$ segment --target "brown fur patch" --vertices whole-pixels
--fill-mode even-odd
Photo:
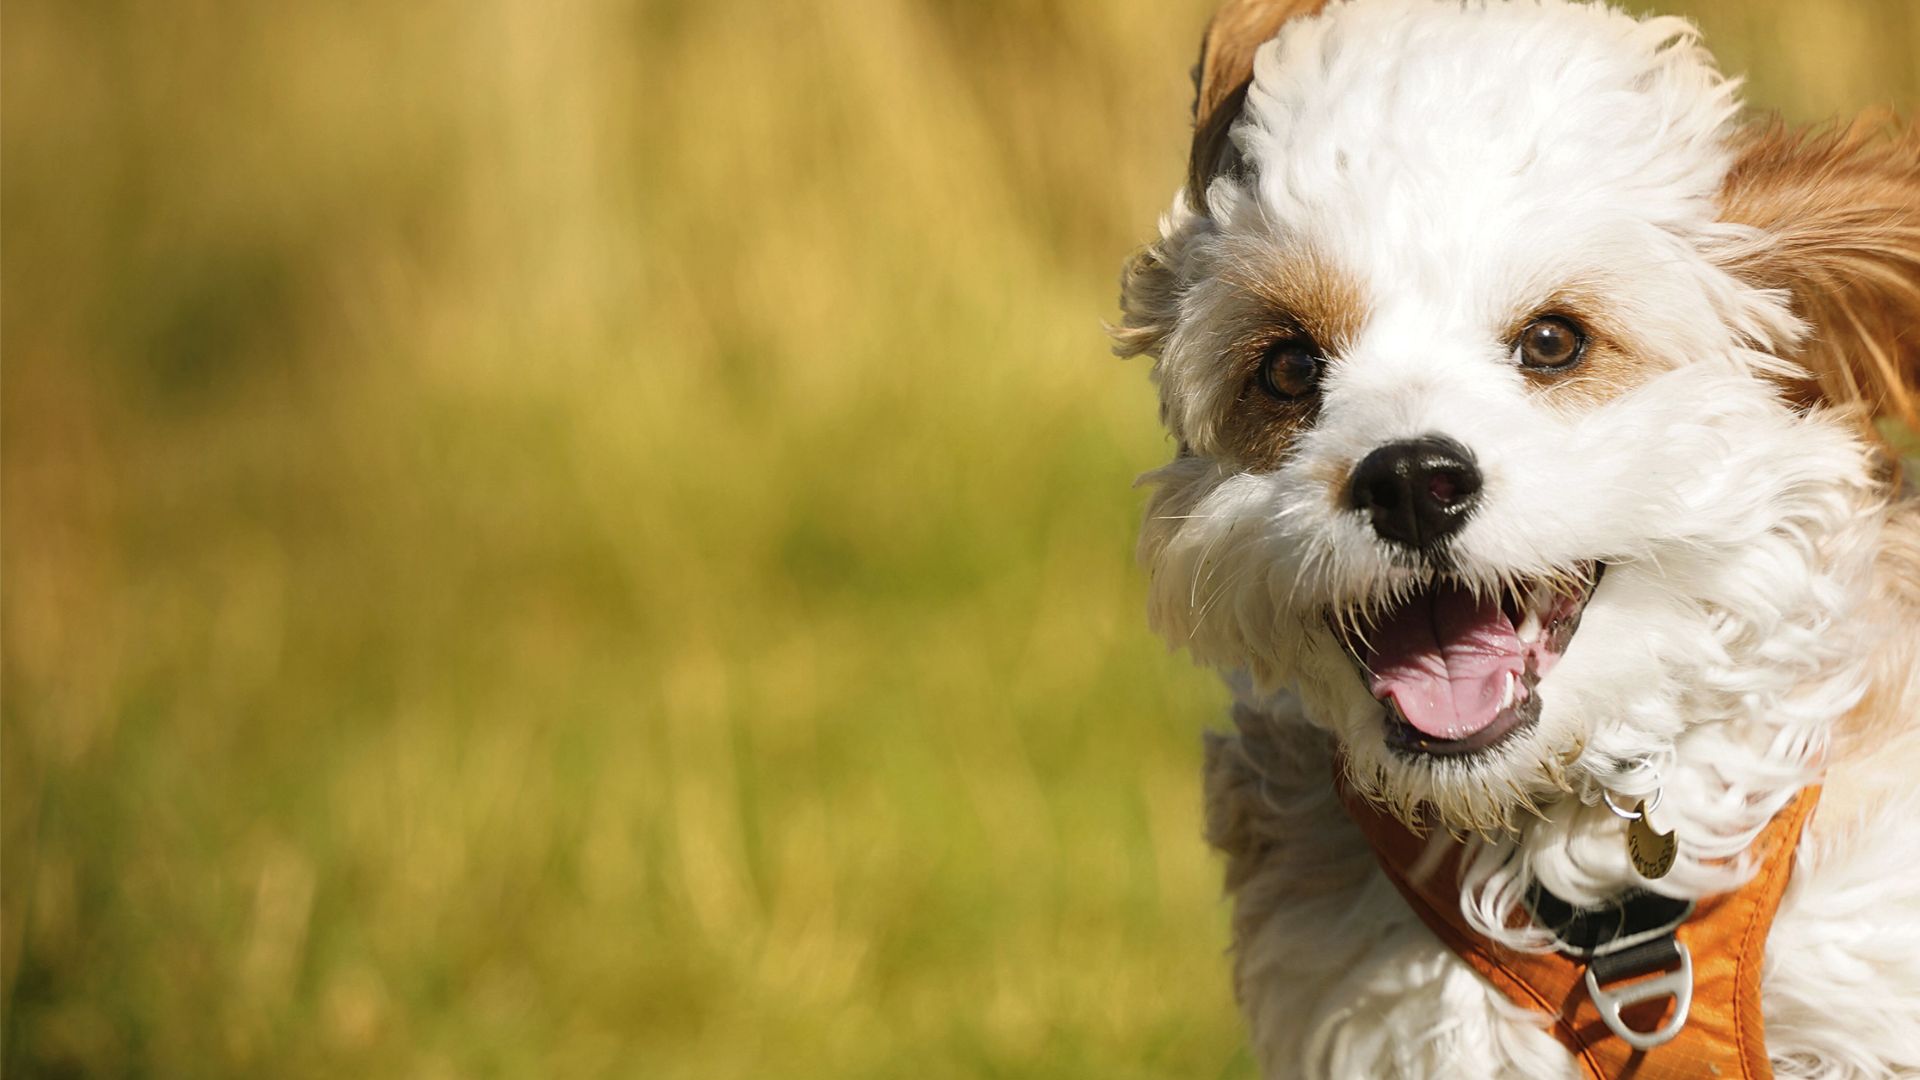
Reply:
[[[1737,160],[1720,193],[1724,219],[1762,229],[1768,241],[1735,251],[1729,269],[1760,286],[1789,291],[1795,313],[1811,324],[1812,332],[1792,357],[1814,375],[1812,381],[1789,388],[1803,405],[1819,401],[1850,408],[1865,419],[1888,415],[1920,427],[1920,130],[1882,114],[1870,114],[1841,129],[1796,132],[1774,122],[1743,135]]]
[[[1314,419],[1317,409],[1312,399],[1295,402],[1277,401],[1249,382],[1218,429],[1219,448],[1227,458],[1252,471],[1271,471],[1284,461],[1293,442]]]
[[[1263,263],[1251,260],[1221,276],[1244,300],[1224,336],[1223,366],[1211,376],[1238,386],[1240,393],[1214,427],[1219,451],[1248,469],[1264,470],[1276,468],[1301,430],[1311,422],[1317,410],[1313,397],[1294,402],[1275,399],[1258,387],[1258,372],[1268,350],[1274,345],[1301,335],[1311,338],[1326,358],[1350,350],[1364,325],[1365,314],[1360,287],[1352,278],[1325,261],[1308,253]]]
[[[1329,260],[1308,249],[1246,260],[1220,276],[1250,299],[1256,311],[1267,320],[1307,334],[1329,354],[1352,349],[1364,327],[1366,312],[1359,282]]]
[[[1548,401],[1557,404],[1596,405],[1623,394],[1644,382],[1655,369],[1634,347],[1627,329],[1609,316],[1607,306],[1597,297],[1582,292],[1563,291],[1511,320],[1502,339],[1511,346],[1530,322],[1542,317],[1558,315],[1579,325],[1587,336],[1587,347],[1580,360],[1562,371],[1521,366],[1521,370],[1531,387]]]

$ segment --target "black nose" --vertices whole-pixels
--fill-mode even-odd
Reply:
[[[1432,435],[1380,446],[1365,457],[1351,474],[1349,496],[1352,507],[1369,515],[1373,529],[1383,539],[1413,548],[1430,549],[1450,537],[1465,523],[1481,491],[1482,479],[1469,451],[1453,440]]]

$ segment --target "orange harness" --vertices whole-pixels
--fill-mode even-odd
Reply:
[[[1364,833],[1384,872],[1435,935],[1518,1006],[1554,1016],[1553,1034],[1574,1056],[1590,1080],[1692,1080],[1703,1077],[1771,1080],[1762,1019],[1760,981],[1765,939],[1787,883],[1798,838],[1817,801],[1819,788],[1808,787],[1774,818],[1754,844],[1761,868],[1751,881],[1735,891],[1703,900],[1674,934],[1691,960],[1693,1003],[1677,1036],[1649,1050],[1637,1050],[1608,1028],[1589,994],[1586,962],[1560,953],[1522,953],[1493,943],[1471,929],[1461,914],[1457,887],[1463,843],[1451,842],[1436,870],[1412,881],[1410,871],[1427,852],[1429,841],[1351,791],[1344,782],[1337,784],[1348,812]],[[1627,1011],[1630,1027],[1643,1032],[1664,1021],[1668,999],[1664,996]]]

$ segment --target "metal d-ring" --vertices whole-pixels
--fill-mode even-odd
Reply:
[[[1602,788],[1603,800],[1610,811],[1619,818],[1630,821],[1637,820],[1643,816],[1643,812],[1631,810],[1623,810],[1614,800],[1613,793],[1609,790]],[[1645,806],[1645,813],[1650,813],[1659,807],[1663,794],[1663,789],[1656,789],[1651,802]]]
[[[1627,1044],[1640,1051],[1651,1050],[1670,1041],[1680,1033],[1688,1019],[1693,993],[1693,967],[1690,954],[1683,942],[1672,941],[1679,963],[1679,969],[1615,989],[1603,988],[1591,964],[1585,971],[1585,981],[1592,1001],[1607,1026]],[[1655,1031],[1640,1031],[1627,1024],[1622,1014],[1625,1007],[1660,998],[1672,998],[1674,1003],[1673,1015]]]

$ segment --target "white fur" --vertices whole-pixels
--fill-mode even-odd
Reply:
[[[1155,251],[1176,285],[1155,368],[1168,426],[1190,451],[1148,478],[1158,487],[1140,549],[1152,572],[1151,621],[1169,640],[1230,677],[1247,723],[1293,749],[1291,763],[1247,759],[1278,807],[1271,827],[1342,838],[1355,861],[1368,858],[1355,830],[1325,797],[1327,759],[1310,748],[1331,735],[1362,788],[1404,810],[1422,802],[1477,836],[1461,904],[1479,930],[1521,948],[1544,948],[1539,935],[1507,929],[1516,903],[1535,880],[1580,903],[1641,883],[1600,793],[1665,796],[1654,821],[1681,836],[1680,865],[1652,888],[1694,898],[1734,887],[1752,870],[1739,857],[1776,810],[1821,773],[1831,727],[1866,691],[1872,629],[1862,624],[1885,507],[1866,446],[1837,418],[1793,412],[1764,378],[1802,331],[1779,295],[1746,286],[1721,265],[1750,236],[1715,220],[1736,97],[1680,19],[1636,20],[1604,6],[1551,0],[1466,5],[1438,0],[1354,0],[1290,25],[1259,52],[1244,115],[1232,136],[1250,171],[1214,181],[1203,217],[1176,200]],[[1386,749],[1376,702],[1322,620],[1329,605],[1371,605],[1412,587],[1421,571],[1386,547],[1337,497],[1338,480],[1375,445],[1432,433],[1470,446],[1487,480],[1481,505],[1455,543],[1457,572],[1486,587],[1600,558],[1609,568],[1563,661],[1543,682],[1538,727],[1473,763],[1399,758]],[[1285,887],[1295,869],[1279,843],[1238,887],[1242,909],[1267,913],[1240,936],[1238,985],[1261,1062],[1270,1076],[1565,1075],[1568,1056],[1432,938],[1366,863],[1320,894]],[[1847,838],[1807,846],[1769,948],[1766,996],[1770,1048],[1782,1076],[1867,1077],[1920,1068],[1920,878],[1908,862],[1920,838],[1920,800],[1886,806]],[[1235,296],[1227,271],[1310,255],[1356,282],[1367,317],[1358,339],[1326,368],[1317,417],[1272,472],[1243,471],[1221,450],[1219,417],[1241,387],[1224,376],[1218,341]],[[1642,385],[1590,407],[1555,404],[1531,390],[1501,341],[1501,327],[1569,286],[1602,298],[1649,371]]]

